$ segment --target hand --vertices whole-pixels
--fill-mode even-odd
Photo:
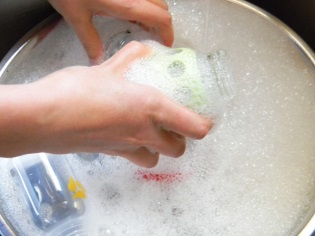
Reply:
[[[182,155],[185,149],[185,137],[200,139],[206,135],[211,127],[211,121],[196,114],[170,100],[153,87],[137,84],[124,79],[124,74],[130,63],[137,59],[150,54],[150,48],[137,42],[130,42],[110,59],[99,66],[87,67],[70,67],[56,72],[36,82],[25,85],[9,85],[0,86],[0,94],[6,98],[0,100],[0,109],[7,115],[0,117],[0,129],[3,133],[0,137],[0,156],[11,156],[34,152],[66,153],[77,152],[92,152],[123,156],[138,165],[148,167],[156,166],[160,154],[175,157]]]
[[[103,58],[103,49],[101,41],[97,31],[92,22],[93,15],[103,15],[121,19],[139,22],[144,28],[153,28],[158,32],[166,46],[171,46],[174,39],[174,35],[170,13],[168,11],[168,7],[164,0],[74,0],[48,0],[54,8],[59,11],[66,21],[73,27],[89,56],[91,63],[95,65],[100,63]]]

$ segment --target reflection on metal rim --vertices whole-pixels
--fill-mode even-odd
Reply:
[[[0,79],[4,73],[6,69],[16,56],[28,43],[34,37],[36,37],[36,35],[39,31],[52,22],[57,20],[61,18],[59,14],[55,13],[50,16],[44,20],[34,27],[17,42],[9,51],[0,62]]]
[[[310,60],[315,67],[315,54],[310,47],[306,44],[302,38],[295,33],[292,29],[277,18],[269,13],[258,7],[248,2],[241,0],[226,0],[233,3],[234,3],[252,11],[256,13],[266,19],[270,22],[274,24],[280,29],[286,33],[289,37],[306,55]]]
[[[314,214],[311,219],[304,228],[300,231],[298,235],[301,236],[308,236],[312,235],[315,231],[315,214]]]

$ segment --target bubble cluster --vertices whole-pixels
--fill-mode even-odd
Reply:
[[[226,64],[226,53],[223,51],[218,51],[205,54],[199,53],[189,48],[168,48],[154,41],[141,41],[150,47],[153,51],[150,57],[138,60],[131,65],[125,76],[130,81],[151,86],[156,88],[170,98],[176,101],[198,113],[206,116],[213,117],[217,115],[223,109],[226,102],[233,98],[234,94],[233,82]]]
[[[157,235],[196,235],[200,236],[219,235],[295,235],[315,211],[315,141],[315,74],[314,67],[289,37],[273,23],[269,22],[264,18],[228,1],[212,0],[168,0],[169,8],[172,13],[175,33],[174,48],[190,48],[202,54],[223,50],[228,54],[230,72],[234,80],[235,95],[222,109],[220,115],[214,118],[215,125],[209,134],[201,141],[188,140],[186,153],[179,160],[161,156],[158,166],[152,169],[143,169],[132,164],[123,158],[104,155],[94,155],[91,162],[86,154],[83,158],[76,154],[66,156],[74,173],[85,188],[87,196],[84,202],[86,211],[82,217],[85,230],[91,235]],[[40,44],[30,51],[31,58],[25,52],[15,66],[10,67],[8,73],[2,77],[2,81],[23,82],[26,76],[31,81],[58,68],[73,64],[87,64],[84,51],[64,23],[60,23],[56,29]],[[17,176],[9,160],[1,159],[0,170],[0,207],[4,215],[21,235],[40,235],[44,233],[34,225],[27,203],[22,193],[22,188],[17,181]],[[97,18],[96,23],[100,30],[100,34],[106,45],[119,33],[128,31],[133,32],[141,30],[138,26],[127,22]],[[136,62],[127,75],[141,82],[156,85],[159,74],[152,76],[152,70],[148,70],[153,60]],[[182,65],[178,61],[171,66],[160,69],[176,77],[182,73]],[[169,88],[169,80],[157,87],[170,96],[177,97],[174,87]],[[150,41],[145,41],[162,56],[170,50]],[[41,59],[49,58],[47,64]],[[66,35],[62,41],[60,35]],[[34,71],[35,64],[38,70]],[[46,50],[49,44],[50,50]]]

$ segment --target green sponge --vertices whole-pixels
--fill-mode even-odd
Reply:
[[[200,69],[198,66],[198,61],[196,53],[194,50],[187,48],[179,48],[168,51],[168,53],[154,55],[151,62],[155,64],[159,64],[159,68],[164,68],[164,70],[160,70],[160,73],[164,73],[165,78],[168,78],[168,83],[171,84],[174,90],[172,95],[177,95],[182,101],[185,105],[194,110],[203,105],[207,103],[207,96]]]
[[[200,114],[210,116],[214,116],[222,106],[222,102],[230,99],[234,96],[233,82],[226,64],[226,53],[223,51],[217,51],[207,54],[199,53],[189,48],[168,48],[156,43],[148,42],[149,46],[152,46],[154,53],[150,58],[146,58],[134,63],[127,74],[127,79],[136,82],[150,85],[157,88],[172,99]]]

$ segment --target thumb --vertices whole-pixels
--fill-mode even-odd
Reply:
[[[100,64],[103,60],[103,56],[104,52],[101,39],[92,21],[92,15],[86,14],[85,16],[81,16],[77,18],[66,19],[75,31],[82,44],[85,49],[86,53],[87,53],[91,64],[94,65]]]
[[[120,71],[121,73],[125,73],[125,71],[131,63],[138,59],[144,58],[152,54],[152,49],[148,46],[139,42],[135,41],[132,41],[126,45],[116,53],[109,59],[104,63],[102,64],[106,66],[110,64],[116,71]]]

